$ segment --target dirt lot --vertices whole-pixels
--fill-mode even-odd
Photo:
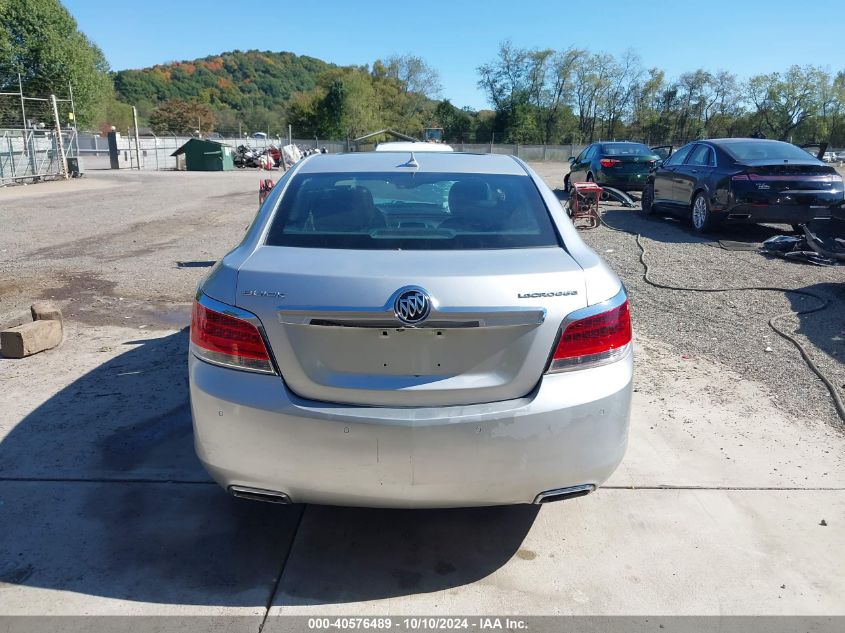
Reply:
[[[58,348],[21,361],[0,358],[0,614],[227,614],[244,616],[243,627],[254,631],[268,614],[461,613],[652,615],[681,614],[845,614],[845,468],[845,439],[826,392],[792,347],[767,328],[768,317],[803,304],[781,293],[701,294],[658,290],[644,283],[633,237],[600,227],[583,236],[620,274],[632,295],[636,332],[637,374],[629,453],[606,487],[588,497],[550,506],[414,512],[262,505],[230,499],[208,479],[193,455],[186,387],[187,321],[193,289],[210,264],[238,241],[256,209],[259,174],[250,171],[217,174],[92,172],[84,180],[0,190],[0,326],[21,321],[34,298],[54,298],[67,314],[66,341]],[[607,223],[642,234],[655,280],[701,287],[760,284],[812,289],[835,301],[832,309],[792,322],[818,363],[840,385],[845,385],[842,269],[821,269],[718,248],[718,237],[752,243],[778,232],[764,227],[701,240],[672,220],[642,220],[635,211],[607,206]],[[561,185],[563,165],[536,165],[552,186]]]

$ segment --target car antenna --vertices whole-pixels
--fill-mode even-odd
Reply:
[[[410,157],[410,159],[405,163],[399,166],[414,168],[419,168],[419,164],[417,161],[413,152],[411,152]]]

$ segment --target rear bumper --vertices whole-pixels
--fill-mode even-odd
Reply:
[[[765,222],[769,223],[800,224],[816,220],[827,220],[832,217],[833,207],[815,207],[792,205],[759,205],[739,204],[718,215],[721,220],[728,223],[758,223]]]
[[[189,364],[191,402],[197,454],[215,480],[226,488],[232,485],[282,492],[294,502],[393,507],[452,507],[530,503],[543,491],[587,484],[600,486],[621,462],[627,444],[633,361],[630,353],[623,360],[607,366],[544,377],[533,393],[519,400],[464,406],[411,408],[365,407],[306,401],[289,392],[277,376],[258,375],[209,365],[191,356]]]
[[[759,187],[770,186],[767,182],[747,182],[732,182],[723,218],[729,222],[762,222],[796,224],[809,222],[816,219],[823,220],[829,219],[843,203],[843,191],[840,184],[829,189],[819,190],[794,188],[789,190],[761,189]]]
[[[613,174],[608,170],[600,170],[596,176],[596,180],[597,184],[611,187],[627,191],[642,191],[647,181],[649,175],[648,171],[641,173]]]

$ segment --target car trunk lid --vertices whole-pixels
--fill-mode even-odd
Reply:
[[[446,406],[505,400],[524,396],[535,387],[545,368],[564,315],[586,305],[583,271],[564,249],[555,247],[498,250],[437,251],[371,251],[262,246],[239,268],[237,305],[258,315],[286,385],[301,397],[316,400],[375,406]],[[399,290],[409,286],[424,288],[433,300],[430,317],[413,328],[400,322],[394,314],[393,300]]]
[[[617,156],[608,156],[602,160],[613,163],[606,166],[602,163],[603,168],[610,169],[621,174],[646,173],[655,165],[657,160],[656,156],[640,155],[621,155]]]
[[[809,163],[796,163],[790,162],[779,164],[752,164],[744,171],[753,186],[762,191],[833,191],[841,188],[842,181],[832,166]]]

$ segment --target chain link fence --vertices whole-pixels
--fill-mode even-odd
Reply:
[[[178,168],[178,160],[172,154],[193,137],[185,136],[147,135],[136,138],[130,131],[128,135],[116,134],[118,168],[150,170],[173,170]],[[85,169],[111,169],[109,153],[108,138],[94,134],[80,133],[77,140],[78,155],[82,157]],[[288,144],[288,139],[276,138],[251,138],[223,137],[214,135],[208,139],[236,148],[240,145],[246,145],[260,153],[273,146],[278,148]],[[302,148],[325,148],[329,153],[346,152],[346,142],[315,139],[296,139],[292,142]]]
[[[126,135],[117,134],[118,163],[120,168],[151,170],[173,170],[178,168],[177,158],[171,155],[192,137],[185,136],[142,136],[137,139],[131,133]],[[542,145],[538,144],[450,143],[456,152],[489,153],[515,155],[527,161],[540,161],[567,162],[570,156],[575,156],[588,146],[583,144]],[[108,139],[95,134],[80,133],[77,140],[77,155],[83,158],[85,169],[110,169]],[[272,146],[279,147],[288,143],[287,139],[267,137],[261,138],[214,137],[210,139],[236,148],[240,145],[247,145],[260,153]],[[346,141],[319,139],[294,138],[292,142],[302,148],[325,148],[328,153],[355,151],[354,145]]]
[[[23,93],[19,77],[16,86],[3,86],[0,90],[0,186],[41,179],[62,178],[78,173],[78,138],[75,127],[75,113],[72,96],[60,97],[53,95],[30,95]]]

